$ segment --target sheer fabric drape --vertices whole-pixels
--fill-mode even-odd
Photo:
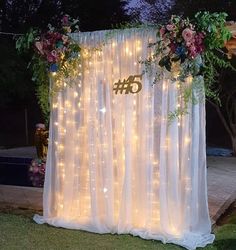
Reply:
[[[151,29],[132,29],[114,32],[108,40],[106,31],[89,32],[72,35],[84,48],[84,59],[81,66],[83,75],[77,79],[68,87],[52,98],[51,104],[50,135],[45,184],[44,189],[44,217],[34,216],[35,221],[39,223],[46,223],[60,227],[85,230],[98,233],[112,233],[137,235],[145,239],[153,239],[160,240],[165,243],[171,242],[192,249],[204,246],[214,240],[214,235],[210,234],[211,230],[211,225],[208,212],[206,182],[205,133],[205,109],[204,102],[189,106],[189,112],[180,121],[174,120],[168,124],[168,114],[182,104],[177,95],[178,84],[171,81],[169,75],[164,76],[162,80],[153,86],[152,83],[155,76],[155,69],[142,75],[142,90],[136,94],[115,94],[112,89],[113,83],[119,80],[127,79],[131,75],[140,75],[145,67],[138,61],[147,59],[152,54],[152,49],[148,47],[149,42],[155,41],[155,31]],[[102,44],[102,50],[96,49]],[[191,84],[190,78],[186,84]]]

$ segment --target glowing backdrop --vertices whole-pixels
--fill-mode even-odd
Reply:
[[[155,40],[155,31],[151,29],[132,29],[115,32],[111,39],[106,39],[105,31],[82,33],[73,35],[85,49],[80,67],[81,74],[72,84],[68,78],[64,81],[72,86],[67,87],[51,99],[51,114],[49,146],[44,194],[44,217],[35,216],[36,222],[41,223],[45,222],[55,226],[85,230],[100,233],[129,233],[147,239],[156,239],[181,245],[189,249],[194,249],[198,246],[204,246],[214,240],[214,235],[210,234],[211,228],[207,204],[206,178],[205,137],[205,107],[203,101],[195,105],[189,105],[189,112],[179,120],[168,121],[168,114],[184,103],[178,97],[178,83],[171,81],[168,74],[153,87],[152,83],[156,73],[155,68],[142,75],[144,65],[138,62],[144,60],[152,54],[152,49],[148,47],[148,43]],[[135,75],[139,77],[132,80],[142,83],[142,88],[139,93],[120,94],[123,84],[119,85],[120,91],[113,91],[113,84]],[[103,43],[105,38],[106,43],[102,46],[102,50],[95,49]],[[191,85],[191,78],[185,83]]]

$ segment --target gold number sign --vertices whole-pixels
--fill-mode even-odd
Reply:
[[[132,75],[122,81],[120,79],[119,81],[114,83],[113,88],[113,92],[114,90],[115,94],[119,94],[117,93],[123,94],[123,91],[126,94],[132,93],[133,94],[140,92],[142,88],[142,84],[141,84],[140,80],[142,80],[142,74],[140,75]]]

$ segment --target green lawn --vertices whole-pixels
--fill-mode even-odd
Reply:
[[[170,244],[165,245],[157,241],[145,240],[128,235],[101,235],[80,231],[57,228],[46,225],[38,225],[32,221],[32,213],[15,214],[3,212],[0,212],[0,250],[13,250],[17,249],[22,250],[58,250],[63,249],[78,250],[95,249],[104,250],[108,249],[131,250],[145,249],[152,250],[181,250],[183,248]],[[231,222],[233,224],[227,224],[217,228],[215,231],[216,235],[216,240],[214,244],[203,249],[206,250],[236,250],[236,222],[234,217]]]

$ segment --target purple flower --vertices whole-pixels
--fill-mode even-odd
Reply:
[[[55,62],[55,58],[51,53],[47,55],[47,59],[49,63],[51,63]]]
[[[33,186],[38,187],[42,187],[44,182],[45,170],[46,163],[40,159],[39,159],[32,160],[31,165],[30,167],[29,165],[29,178]]]
[[[62,25],[64,26],[68,26],[69,22],[69,16],[68,15],[64,15],[61,21],[62,21]]]
[[[171,42],[169,46],[172,53],[175,53],[176,47],[177,47],[175,43],[173,42]]]

